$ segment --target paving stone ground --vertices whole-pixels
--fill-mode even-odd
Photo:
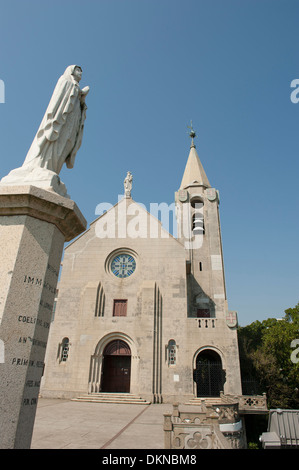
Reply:
[[[172,411],[172,405],[166,404],[137,405],[79,402],[68,400],[39,398],[31,446],[32,449],[164,449],[163,413]]]

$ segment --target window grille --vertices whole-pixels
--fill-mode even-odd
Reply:
[[[61,359],[60,357],[61,362],[66,362],[68,358],[69,350],[69,338],[64,338],[62,342],[61,349]]]
[[[176,343],[174,340],[170,340],[168,344],[167,351],[168,349],[168,365],[176,365],[176,361],[177,349]]]

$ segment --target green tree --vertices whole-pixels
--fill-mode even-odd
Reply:
[[[285,317],[281,320],[270,318],[261,322],[257,321],[245,327],[239,328],[239,341],[242,380],[250,379],[259,385],[255,388],[255,393],[266,392],[267,397],[268,408],[299,408],[299,363],[291,359],[291,355],[293,351],[291,344],[294,339],[299,339],[299,302],[295,307],[285,310]]]

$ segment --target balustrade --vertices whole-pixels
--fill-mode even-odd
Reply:
[[[196,320],[198,323],[198,327],[201,328],[215,328],[216,326],[216,318],[206,318],[202,317],[204,318],[197,318]]]

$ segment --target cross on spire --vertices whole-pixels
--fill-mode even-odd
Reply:
[[[195,147],[194,140],[195,136],[196,138],[196,133],[193,128],[192,121],[191,119],[190,124],[190,126],[186,126],[190,129],[189,137],[190,136],[192,140],[191,139],[191,144],[190,148]]]

